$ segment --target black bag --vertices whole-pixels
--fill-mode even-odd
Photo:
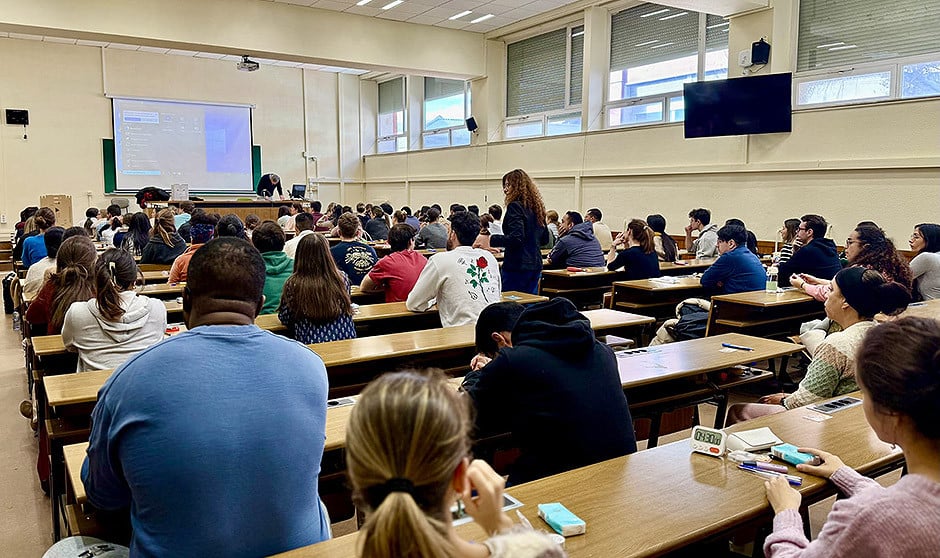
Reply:
[[[673,328],[673,336],[679,341],[683,340],[703,338],[705,336],[709,312],[696,305],[688,304],[684,304],[679,310],[680,318]]]
[[[145,208],[148,201],[170,201],[170,194],[165,190],[153,186],[149,186],[139,190],[136,194],[136,201],[140,207]]]
[[[4,310],[6,314],[12,314],[14,311],[14,304],[11,292],[11,287],[12,283],[16,278],[16,272],[9,272],[2,280]]]

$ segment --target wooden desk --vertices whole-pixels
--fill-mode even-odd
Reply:
[[[691,453],[687,439],[510,488],[507,492],[525,504],[520,510],[536,528],[549,529],[537,516],[537,504],[559,501],[589,525],[586,534],[566,539],[566,550],[573,558],[593,556],[642,557],[659,556],[699,542],[725,535],[752,522],[769,520],[772,512],[766,498],[762,478],[737,470],[734,462]],[[817,447],[837,454],[850,466],[867,475],[879,474],[902,463],[902,454],[879,440],[865,421],[862,408],[858,406],[834,414],[831,420],[813,422],[801,418],[810,411],[804,408],[753,420],[728,430],[742,430],[768,426],[782,439],[795,445]],[[277,555],[282,558],[303,558],[355,556],[358,533],[345,536]],[[805,479],[800,489],[807,506],[835,493],[834,486],[821,478],[800,474]],[[457,528],[462,537],[479,540],[486,537],[477,525],[471,523]],[[625,525],[644,526],[640,529],[624,529]]]
[[[698,277],[684,276],[677,278],[679,282],[673,283],[666,280],[649,279],[626,281],[614,281],[613,286],[613,293],[612,304],[614,309],[640,313],[662,319],[674,318],[676,305],[687,298],[703,296],[704,290]]]
[[[898,318],[909,317],[916,317],[931,318],[940,320],[940,299],[934,299],[918,303],[912,303]]]
[[[704,271],[715,262],[717,258],[705,258],[701,259],[693,259],[681,260],[681,263],[665,262],[660,262],[660,269],[663,275],[686,275],[692,273],[699,273]]]
[[[764,336],[788,336],[799,332],[799,325],[804,322],[826,316],[822,304],[799,290],[793,289],[774,293],[769,293],[763,290],[724,295],[716,295],[711,298],[712,304],[707,327],[706,335],[713,335],[732,331]]]
[[[137,293],[153,298],[162,299],[174,299],[181,296],[186,284],[184,283],[160,283],[148,284],[138,288]]]
[[[169,271],[152,270],[154,271],[145,271],[141,272],[142,277],[145,284],[156,283],[167,283],[169,278]]]
[[[608,271],[605,267],[593,267],[583,271],[572,272],[565,269],[553,269],[543,270],[540,285],[540,293],[550,298],[561,297],[567,298],[580,308],[602,303],[604,293],[609,291],[611,283],[619,276],[617,272]]]

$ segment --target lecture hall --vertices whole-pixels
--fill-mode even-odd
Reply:
[[[5,321],[0,327],[0,547],[14,557],[378,557],[938,556],[940,544],[940,3],[930,0],[253,0],[0,0],[0,261]]]

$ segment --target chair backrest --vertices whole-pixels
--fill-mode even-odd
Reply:
[[[117,205],[122,209],[122,211],[126,210],[129,206],[129,200],[126,198],[112,198],[111,201],[112,204]]]

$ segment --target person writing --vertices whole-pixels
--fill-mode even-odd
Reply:
[[[940,322],[924,318],[905,318],[878,326],[869,333],[858,355],[857,374],[866,420],[880,440],[900,447],[909,472],[887,489],[846,466],[837,456],[814,448],[798,448],[803,452],[818,455],[824,462],[819,466],[797,465],[800,472],[828,478],[848,497],[835,503],[819,535],[812,542],[806,538],[800,513],[801,495],[789,486],[782,476],[765,484],[768,499],[775,513],[773,531],[763,546],[767,558],[820,557],[834,558],[863,556],[871,558],[893,557],[920,558],[936,557],[940,547],[940,350]]]

